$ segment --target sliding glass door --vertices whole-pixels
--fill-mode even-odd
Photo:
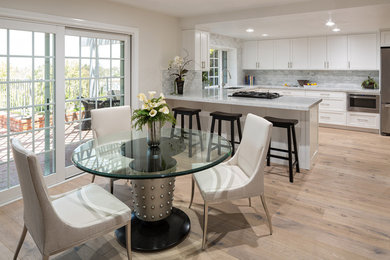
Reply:
[[[11,138],[18,138],[28,150],[35,152],[38,156],[43,169],[44,175],[52,175],[55,171],[55,150],[56,146],[55,137],[55,92],[56,88],[55,69],[55,33],[32,30],[23,30],[4,28],[0,30],[0,190],[8,189],[19,184],[15,165],[9,142]]]

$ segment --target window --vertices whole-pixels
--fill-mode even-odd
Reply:
[[[209,86],[216,86],[220,84],[227,84],[228,82],[228,72],[229,74],[227,67],[227,51],[216,49],[210,49],[210,68],[208,80],[209,82]]]
[[[49,175],[55,172],[55,110],[55,90],[56,86],[55,71],[55,34],[45,32],[0,28],[0,190],[4,190],[19,184],[10,144],[10,139],[17,138],[24,144],[27,149],[36,153],[43,167],[44,175]]]
[[[107,38],[101,37],[96,37],[97,34],[83,31],[71,30],[67,30],[65,37],[65,105],[66,109],[65,116],[65,166],[72,166],[71,155],[74,149],[82,142],[84,142],[92,138],[90,112],[92,109],[124,105],[124,41],[120,36]]]

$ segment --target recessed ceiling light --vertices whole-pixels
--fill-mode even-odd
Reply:
[[[251,33],[255,31],[253,30],[255,29],[249,28],[245,30],[247,31],[245,32]]]
[[[331,18],[326,22],[326,26],[327,26],[331,27],[335,25],[335,21],[334,23]]]
[[[331,30],[334,32],[338,32],[342,30],[340,29],[337,27]]]
[[[266,37],[270,35],[265,33],[261,35],[264,37]]]

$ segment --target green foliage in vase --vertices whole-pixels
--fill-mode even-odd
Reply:
[[[368,79],[362,82],[362,86],[363,88],[378,89],[378,84],[374,79],[369,76],[368,75]]]
[[[135,110],[132,117],[132,121],[134,122],[134,126],[137,130],[141,130],[143,126],[149,123],[156,122],[160,121],[163,125],[166,121],[167,122],[175,123],[175,119],[170,112],[168,105],[166,103],[164,95],[161,93],[159,97],[153,97],[157,93],[154,91],[149,91],[149,100],[145,94],[141,93],[137,96],[140,101],[143,102],[141,109]]]

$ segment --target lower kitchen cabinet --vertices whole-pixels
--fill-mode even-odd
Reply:
[[[340,125],[345,126],[346,124],[346,112],[336,111],[329,111],[323,112],[320,108],[319,117],[319,123],[325,124]]]
[[[347,126],[365,128],[375,129],[379,129],[379,114],[372,113],[352,112],[347,112]]]

